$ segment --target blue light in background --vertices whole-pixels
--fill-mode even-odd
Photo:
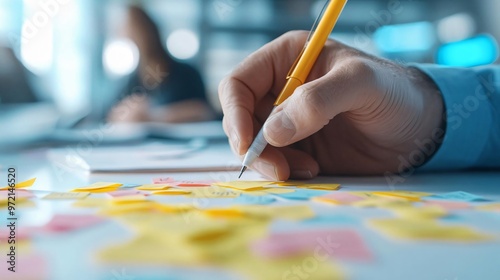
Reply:
[[[431,49],[436,41],[436,37],[433,25],[429,22],[415,22],[413,23],[384,26],[378,29],[374,34],[374,40],[379,50],[384,53],[395,53],[412,52],[427,51]]]
[[[469,39],[443,45],[438,50],[436,58],[436,63],[447,66],[464,67],[469,67],[489,64],[495,62],[498,57],[498,47],[497,43],[493,37],[487,34],[483,34]]]

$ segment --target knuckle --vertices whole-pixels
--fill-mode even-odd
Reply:
[[[303,107],[307,114],[311,114],[313,117],[320,118],[324,118],[327,116],[328,106],[329,102],[328,101],[330,94],[327,92],[320,92],[314,87],[302,87],[300,96],[302,100],[301,101],[304,105]]]

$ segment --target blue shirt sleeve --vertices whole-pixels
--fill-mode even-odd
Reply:
[[[500,66],[495,65],[475,68],[448,68],[432,65],[415,65],[415,67],[427,74],[437,85],[442,94],[445,106],[446,126],[446,131],[440,147],[430,160],[421,167],[422,170],[444,170],[483,169],[500,169]]]

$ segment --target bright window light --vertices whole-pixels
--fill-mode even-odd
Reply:
[[[491,64],[491,63],[495,62],[498,57],[498,44],[492,36],[484,34],[485,35],[480,35],[473,38],[457,42],[447,44],[440,47],[437,53],[436,62],[442,65],[458,67],[468,67]]]
[[[44,74],[51,69],[53,61],[53,27],[51,21],[42,27],[38,27],[28,20],[24,22],[22,29],[22,40],[20,40],[21,44],[21,59],[24,65],[32,72],[38,75]]]
[[[199,40],[197,35],[193,32],[189,30],[184,29],[180,29],[173,32],[168,36],[167,43],[167,48],[170,53],[176,58],[181,59],[189,59],[193,57],[198,53],[199,49]]]
[[[441,41],[446,43],[456,41],[463,40],[473,35],[476,27],[476,24],[474,20],[469,14],[465,13],[459,13],[444,18],[438,22],[437,26],[437,30],[438,36]]]
[[[374,35],[374,39],[377,46],[383,53],[395,53],[410,52],[427,51],[431,49],[436,41],[433,25],[429,22],[416,22],[414,23],[402,24],[396,25],[384,26],[378,29],[377,30]]]
[[[103,55],[103,62],[105,70],[107,73],[113,76],[123,76],[131,74],[137,67],[139,62],[139,54],[137,46],[130,40],[123,38],[115,39],[110,41],[105,44]]]

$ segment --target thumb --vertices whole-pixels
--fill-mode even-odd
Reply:
[[[340,113],[355,109],[362,105],[359,98],[360,91],[355,89],[359,87],[359,81],[355,82],[345,71],[338,71],[335,73],[330,73],[315,80],[298,87],[292,95],[277,108],[267,121],[264,127],[264,134],[268,143],[274,146],[280,147],[289,145],[305,138],[317,132],[330,122],[331,119]]]

